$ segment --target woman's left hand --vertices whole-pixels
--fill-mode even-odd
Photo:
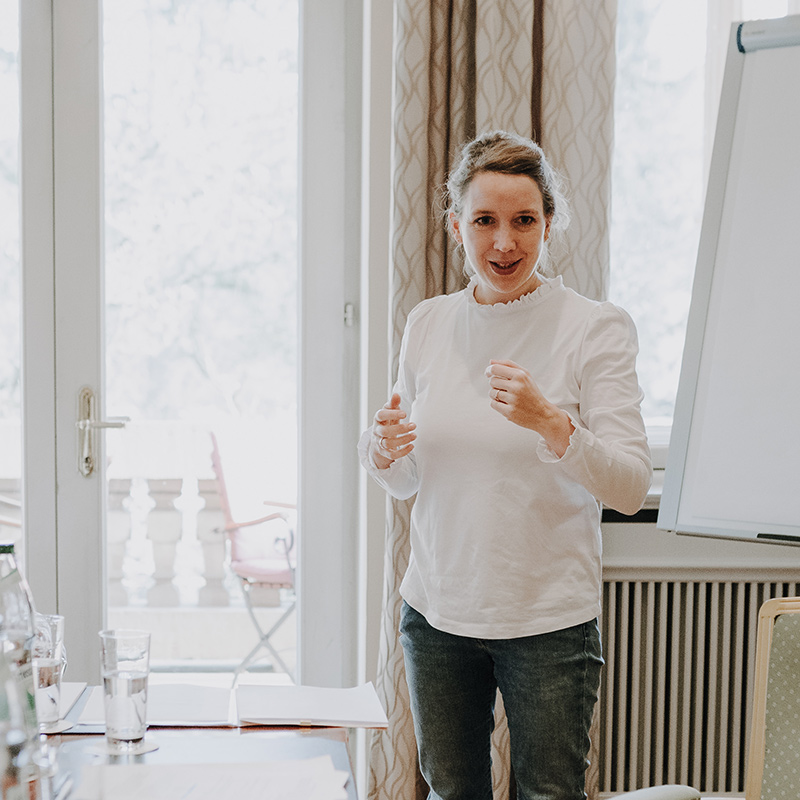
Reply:
[[[566,452],[574,426],[567,413],[546,399],[528,371],[513,361],[503,360],[492,360],[484,373],[489,381],[489,395],[492,407],[512,422],[520,426],[537,432],[544,438],[550,448],[560,457]]]

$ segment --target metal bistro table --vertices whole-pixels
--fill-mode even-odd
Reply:
[[[259,763],[313,758],[326,755],[330,756],[336,769],[347,773],[348,777],[346,788],[348,800],[358,800],[348,749],[348,731],[344,728],[304,727],[285,728],[249,726],[239,728],[221,727],[149,727],[146,736],[146,742],[157,744],[158,749],[141,755],[129,756],[102,756],[97,753],[99,739],[104,733],[102,726],[76,725],[64,732],[50,737],[54,744],[58,743],[58,771],[70,775],[74,788],[80,786],[82,769],[88,765],[109,764],[226,764]],[[67,716],[68,721],[77,720],[83,703],[79,700]]]

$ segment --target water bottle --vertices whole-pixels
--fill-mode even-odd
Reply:
[[[6,762],[2,775],[2,800],[31,800],[37,797],[39,782],[39,768],[37,762],[38,744],[38,724],[35,707],[35,694],[32,653],[35,630],[34,606],[30,589],[16,562],[13,544],[0,544],[0,718],[2,761]]]
[[[23,696],[26,700],[26,713],[29,724],[33,731],[38,731],[38,727],[35,708],[35,693],[32,656],[32,648],[35,631],[35,615],[32,594],[25,578],[19,571],[15,557],[13,544],[0,544],[0,646],[12,668],[16,670],[16,676],[23,690]]]
[[[30,740],[26,708],[28,704],[14,667],[10,664],[4,654],[0,652],[0,797],[4,800],[29,800],[32,793],[30,778],[31,767],[30,754]]]

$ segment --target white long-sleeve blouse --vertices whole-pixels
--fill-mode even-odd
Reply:
[[[417,434],[414,452],[383,470],[376,469],[369,456],[369,430],[358,443],[362,464],[389,493],[401,499],[417,495],[411,517],[411,551],[409,565],[400,589],[403,598],[435,627],[450,633],[481,638],[513,638],[557,630],[595,618],[600,612],[601,576],[600,504],[631,514],[641,508],[651,481],[651,463],[640,407],[642,395],[636,375],[637,336],[629,315],[611,303],[590,301],[564,286],[561,279],[543,279],[540,288],[508,304],[480,305],[474,298],[474,282],[462,292],[422,301],[409,315],[402,345],[396,390]],[[528,369],[544,396],[569,414],[575,427],[567,450],[559,460],[539,434],[516,425],[491,408],[485,370],[492,359],[509,359]]]

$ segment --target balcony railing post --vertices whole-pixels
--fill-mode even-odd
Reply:
[[[226,539],[224,531],[225,520],[220,506],[220,502],[216,481],[212,479],[199,479],[198,490],[203,507],[197,513],[197,537],[202,547],[203,555],[205,585],[199,591],[199,606],[228,606],[230,602],[230,594],[225,584],[226,574],[225,564],[226,550]]]
[[[176,557],[177,547],[182,535],[182,515],[175,506],[175,501],[181,494],[181,479],[148,479],[148,485],[154,505],[147,517],[147,539],[152,543],[154,568],[153,575],[154,583],[147,592],[148,606],[167,607],[179,605],[180,598],[179,592],[173,581],[176,574]]]
[[[106,537],[107,554],[106,558],[107,568],[108,606],[113,607],[125,607],[128,603],[128,594],[123,584],[126,549],[131,536],[131,517],[130,510],[132,481],[128,479],[110,479],[108,485],[108,503]]]

